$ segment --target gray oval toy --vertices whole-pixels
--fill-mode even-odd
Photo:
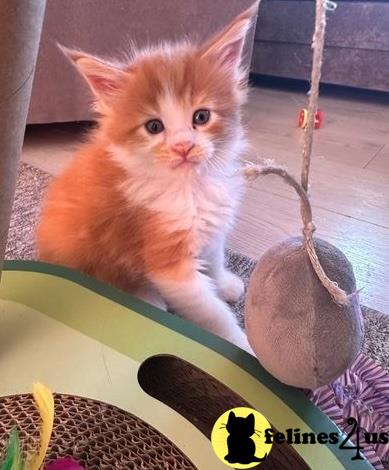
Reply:
[[[250,344],[262,365],[273,375],[284,383],[298,387],[313,389],[330,382],[342,374],[347,367],[353,362],[361,347],[363,336],[363,326],[357,294],[352,295],[356,290],[355,279],[351,265],[343,253],[334,246],[323,240],[315,239],[314,244],[319,260],[326,274],[342,288],[347,294],[351,294],[349,302],[344,305],[336,304],[315,273],[305,247],[303,237],[295,237],[287,240],[273,247],[262,256],[251,276],[246,299],[246,329]]]

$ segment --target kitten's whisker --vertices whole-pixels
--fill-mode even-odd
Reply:
[[[210,159],[206,161],[208,168],[215,171],[219,174],[224,175],[223,171],[225,166],[223,161],[215,156]]]

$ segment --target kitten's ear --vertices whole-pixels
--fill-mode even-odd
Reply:
[[[89,55],[79,51],[69,49],[59,44],[58,45],[61,50],[74,64],[85,79],[97,99],[97,107],[101,109],[108,105],[112,96],[116,94],[119,89],[123,79],[127,74],[125,71],[96,57]]]
[[[253,413],[250,413],[246,418],[247,425],[254,430],[253,431],[254,433],[255,422],[255,418]]]
[[[229,414],[228,420],[228,424],[234,420],[235,418],[236,417],[234,412],[232,410]]]
[[[232,74],[236,77],[239,75],[239,70],[242,58],[242,52],[246,36],[256,18],[259,4],[257,0],[252,6],[237,17],[221,32],[201,47],[201,57],[210,57],[226,69],[226,71]]]

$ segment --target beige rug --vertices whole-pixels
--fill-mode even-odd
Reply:
[[[36,255],[34,247],[34,229],[39,212],[40,201],[51,178],[48,174],[23,163],[20,168],[13,212],[6,253],[6,259],[35,259]],[[365,339],[363,348],[364,352],[389,370],[389,315],[362,306],[365,323]],[[239,254],[228,251],[227,255],[229,268],[241,277],[247,286],[249,277],[255,265],[255,261]],[[242,323],[244,308],[244,298],[232,307]]]

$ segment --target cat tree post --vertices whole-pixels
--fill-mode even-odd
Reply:
[[[15,188],[18,164],[22,146],[38,49],[44,14],[46,0],[0,0],[0,141],[0,278],[2,268]]]

